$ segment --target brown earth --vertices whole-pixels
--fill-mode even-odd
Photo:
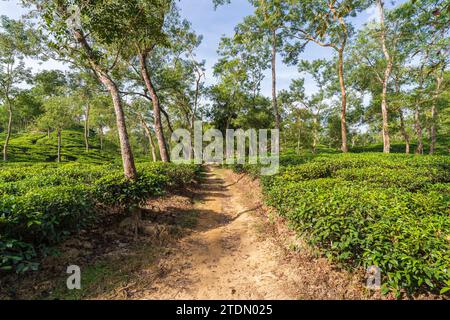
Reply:
[[[206,168],[202,181],[189,189],[157,199],[151,199],[143,210],[140,234],[136,239],[128,218],[120,222],[115,214],[110,215],[116,220],[82,232],[59,246],[60,255],[47,257],[41,265],[40,271],[21,278],[13,276],[0,279],[0,299],[227,299],[368,299],[379,298],[379,293],[367,291],[364,287],[364,274],[359,270],[349,272],[335,267],[302,242],[280,217],[262,204],[262,196],[258,181],[244,175],[238,175],[229,170],[211,166]],[[80,265],[82,290],[67,290],[66,285],[66,267],[72,264]]]
[[[283,221],[277,221],[263,205],[258,183],[247,176],[238,176],[229,170],[209,167],[204,180],[197,192],[199,199],[193,208],[198,213],[198,223],[193,233],[179,241],[172,250],[172,254],[159,260],[159,268],[163,270],[164,276],[153,278],[151,287],[143,288],[128,298],[135,299],[362,299],[372,297],[363,287],[363,275],[336,270],[326,259],[318,258],[287,229]]]

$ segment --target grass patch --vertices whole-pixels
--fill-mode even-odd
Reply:
[[[163,249],[149,244],[140,245],[131,249],[132,253],[125,256],[120,255],[104,258],[89,265],[81,267],[81,289],[68,290],[66,284],[66,278],[61,278],[57,281],[60,285],[55,288],[48,299],[70,300],[93,299],[101,299],[126,297],[127,292],[130,288],[137,290],[145,288],[146,283],[142,283],[142,277],[139,277],[137,273],[143,270],[152,272],[156,272],[155,262],[157,258],[163,251]],[[135,282],[139,278],[140,282]]]

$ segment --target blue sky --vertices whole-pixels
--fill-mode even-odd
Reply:
[[[194,30],[199,34],[203,35],[203,41],[197,51],[197,57],[200,59],[205,59],[207,68],[206,75],[206,84],[213,84],[215,81],[212,72],[212,67],[218,59],[217,50],[220,39],[222,35],[231,36],[234,32],[234,26],[243,20],[243,17],[252,14],[253,10],[246,0],[233,0],[231,4],[219,7],[215,11],[211,0],[180,0],[178,6],[180,7],[182,16],[190,21]],[[300,76],[294,67],[284,66],[281,60],[278,56],[277,71],[278,89],[288,89],[291,80]],[[303,59],[311,60],[321,58],[329,58],[333,55],[333,50],[329,48],[322,48],[315,44],[309,44],[302,56]],[[15,0],[6,1],[0,0],[0,14],[5,15],[17,19],[25,12]],[[375,8],[371,7],[359,15],[352,21],[357,28],[376,16]],[[67,68],[56,62],[50,61],[42,64],[38,64],[34,61],[29,61],[34,70],[50,69],[55,68]],[[262,94],[270,96],[271,90],[270,71],[268,70],[267,75],[262,84]],[[307,91],[315,91],[315,85],[308,77],[305,84]],[[388,1],[386,7],[392,7],[392,3]]]
[[[246,0],[233,0],[231,4],[219,7],[215,10],[211,0],[181,0],[179,5],[181,9],[182,16],[191,22],[194,30],[199,34],[204,36],[203,41],[197,52],[197,57],[206,60],[207,69],[206,76],[206,80],[207,84],[212,84],[215,80],[212,73],[212,67],[218,59],[217,50],[220,40],[223,35],[230,36],[234,35],[234,28],[238,23],[242,22],[244,17],[253,13],[253,8]],[[294,67],[289,67],[284,65],[281,61],[281,56],[277,58],[277,73],[278,89],[288,89],[291,79],[300,76]],[[330,57],[332,54],[332,49],[322,48],[314,46],[309,46],[305,59],[314,59]],[[267,70],[265,79],[262,84],[262,93],[267,96],[271,96],[271,87],[270,70]],[[312,82],[308,82],[307,87],[314,91],[314,86]]]
[[[253,8],[249,5],[248,1],[242,0],[232,0],[231,4],[219,7],[215,11],[211,0],[181,0],[179,5],[183,16],[191,22],[194,30],[199,34],[204,36],[203,42],[199,48],[197,55],[199,58],[206,59],[207,66],[206,81],[209,85],[215,82],[212,73],[212,67],[218,58],[216,51],[218,47],[221,36],[224,35],[230,36],[234,34],[234,28],[244,17],[253,13]],[[278,90],[287,89],[292,79],[298,78],[300,76],[295,67],[285,66],[282,62],[280,57],[277,58],[277,72]],[[324,48],[312,43],[308,45],[301,59],[313,60],[323,58],[331,58],[333,54],[333,49],[329,48]],[[377,18],[377,12],[374,5],[359,14],[356,18],[352,19],[352,23],[358,28],[370,20]],[[262,93],[267,96],[271,96],[271,87],[270,70],[267,70],[265,79],[262,84]],[[311,92],[315,90],[315,86],[311,78],[306,77],[305,86],[306,90]],[[391,1],[386,1],[385,6],[388,8],[394,7]],[[400,0],[395,3],[403,2],[406,0]]]

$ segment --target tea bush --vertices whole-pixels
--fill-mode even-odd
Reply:
[[[420,288],[445,293],[450,287],[450,157],[442,157],[371,154],[347,154],[340,155],[315,156],[304,164],[282,166],[278,175],[267,177],[262,177],[263,187],[267,203],[276,208],[279,214],[286,217],[292,227],[300,234],[304,235],[309,244],[317,248],[330,259],[345,267],[366,267],[376,265],[383,271],[383,292],[393,291],[399,294],[404,290],[414,292]],[[245,166],[240,166],[239,170],[245,170]]]
[[[90,148],[90,152],[85,152],[84,137],[84,128],[75,126],[75,127],[62,131],[62,161],[74,161],[92,164],[95,163],[100,165],[106,162],[116,161],[117,157],[117,145],[106,138],[103,144],[103,150],[100,150],[100,142],[99,137],[95,132],[91,132],[89,142]],[[50,163],[56,161],[57,153],[57,132],[54,130],[48,138],[46,133],[33,132],[17,134],[12,134],[9,147],[9,161],[17,162]],[[4,139],[3,131],[0,135],[0,140]]]
[[[175,165],[168,163],[145,163],[137,166],[138,170],[144,172],[153,172],[167,177],[167,182],[169,186],[176,187],[182,187],[192,182],[200,172],[202,166],[191,164],[185,164]]]
[[[395,169],[391,168],[386,168],[380,169],[380,167],[368,167],[364,168],[340,169],[333,175],[349,181],[364,181],[381,185],[387,187],[393,186],[394,187],[402,187],[412,191],[420,189],[432,183],[446,182],[447,178],[435,170],[432,171],[425,168],[410,168],[406,169],[400,168]]]
[[[150,197],[161,195],[166,189],[181,187],[192,182],[200,171],[199,166],[191,165],[178,165],[166,163],[138,163],[138,178],[135,182],[125,179],[121,167],[116,165],[63,164],[12,164],[0,166],[0,270],[10,270],[14,269],[19,272],[37,268],[35,260],[40,251],[59,242],[70,233],[88,226],[96,219],[99,206],[114,207],[125,211],[141,204]]]
[[[66,230],[72,230],[77,227],[84,225],[92,216],[91,211],[94,206],[93,201],[89,188],[79,185],[67,186],[50,187],[31,190],[24,195],[20,196],[5,196],[0,199],[0,206],[2,214],[0,221],[0,229],[1,233],[9,237],[15,237],[21,240],[38,243],[56,243]]]
[[[137,181],[131,181],[125,178],[121,172],[114,172],[95,181],[93,188],[93,193],[97,201],[102,204],[109,206],[116,206],[124,208],[139,204],[151,195],[160,195],[168,180],[167,177],[160,174],[148,173],[149,172],[141,173]]]

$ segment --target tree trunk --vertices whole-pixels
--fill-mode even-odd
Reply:
[[[103,148],[103,128],[100,128],[99,131],[100,145],[100,149],[102,152]]]
[[[415,113],[414,119],[415,117],[415,125],[417,136],[417,142],[418,144],[415,151],[415,154],[423,154],[423,132],[422,127],[420,121],[420,114],[419,107],[417,104],[416,108]]]
[[[87,104],[85,114],[85,119],[84,132],[84,136],[86,152],[90,151],[89,150],[89,122],[90,106],[91,105]]]
[[[169,135],[172,136],[174,130],[171,124],[170,117],[163,107],[162,108],[160,104],[160,109],[163,114],[165,117],[166,118],[167,126],[169,130]],[[165,140],[166,151],[167,149],[168,154],[170,154],[170,145]],[[169,160],[170,162],[170,158],[169,156]]]
[[[436,107],[438,97],[439,95],[440,88],[443,80],[443,73],[438,73],[436,81],[436,88],[433,100],[431,112],[431,116],[432,120],[431,125],[431,142],[429,154],[433,155],[435,149],[436,143],[436,138],[437,110],[437,105]]]
[[[406,130],[406,129],[403,112],[402,108],[399,108],[400,126],[400,130],[403,137],[405,141],[405,153],[408,154],[410,153],[410,138]],[[398,78],[395,78],[395,86],[396,94],[400,94],[400,86],[398,80]]]
[[[150,133],[148,133],[148,138],[150,143],[152,158],[153,162],[156,162],[157,160],[156,150],[154,142]]]
[[[381,101],[382,119],[382,125],[383,147],[383,152],[385,153],[389,153],[390,151],[390,140],[388,126],[388,114],[386,97],[387,89],[387,81],[386,74],[389,72],[386,70],[385,74],[385,78],[383,82],[383,86],[381,98],[382,102]]]
[[[172,126],[171,124],[170,117],[163,107],[160,104],[160,110],[165,117],[166,118],[167,126],[169,130],[170,134],[170,136],[173,132],[174,131]]]
[[[436,122],[435,124],[437,117],[437,111],[435,103],[434,102],[431,111],[432,124],[431,125],[431,141],[429,153],[431,155],[433,155],[435,149],[436,143]]]
[[[11,136],[12,126],[12,115],[13,115],[12,111],[12,107],[11,102],[9,98],[7,98],[8,117],[8,121],[7,130],[6,136],[3,149],[3,161],[7,161],[8,159],[8,151],[9,141]]]
[[[145,53],[141,53],[139,57],[140,58],[141,76],[142,76],[148,91],[152,100],[153,107],[154,125],[155,134],[157,139],[161,158],[163,162],[169,162],[170,160],[168,152],[166,146],[161,118],[161,111],[159,99],[151,81],[149,73],[146,62],[147,55]]]
[[[316,153],[316,149],[318,142],[318,122],[317,115],[315,115],[313,121],[313,147],[313,153]]]
[[[150,146],[151,150],[152,158],[153,162],[156,162],[157,160],[155,145],[151,135],[151,131],[147,124],[142,117],[139,117],[140,119],[141,124],[144,130],[149,141]]]
[[[228,116],[226,121],[226,125],[225,129],[229,129],[231,120],[231,116]]]
[[[382,83],[381,105],[382,115],[382,124],[383,146],[383,153],[390,153],[390,142],[388,126],[388,121],[387,98],[386,100],[387,92],[387,85],[392,68],[392,61],[386,46],[385,36],[385,24],[384,19],[383,0],[377,0],[377,5],[379,13],[381,26],[381,40],[382,48],[385,58],[387,65],[384,73],[384,77]]]
[[[194,100],[194,109],[193,107],[190,123],[190,125],[192,133],[193,134],[195,118],[196,112],[198,107],[198,103],[200,92],[200,85],[201,79],[203,75],[199,72],[197,76],[196,83],[195,95]]]
[[[410,153],[410,141],[409,136],[406,131],[404,120],[403,112],[401,108],[399,109],[400,121],[400,129],[405,141],[406,148],[405,149],[405,153],[408,154]]]
[[[113,104],[115,109],[116,115],[116,120],[119,137],[120,144],[122,157],[124,168],[124,173],[126,177],[133,180],[137,179],[137,173],[134,161],[134,158],[129,140],[126,126],[125,117],[119,92],[115,84],[116,83],[110,83],[110,91],[113,97]]]
[[[51,132],[49,127],[47,130],[48,139],[50,139],[50,134]]]
[[[277,99],[276,84],[276,55],[277,51],[276,44],[277,37],[276,33],[276,29],[272,29],[272,57],[271,61],[272,77],[272,103],[275,120],[275,127],[276,129],[280,129],[280,117],[278,109]]]
[[[415,100],[415,115],[414,113],[415,126],[417,137],[417,146],[414,154],[423,154],[423,129],[420,120],[420,114],[423,101],[422,100],[424,81],[424,73],[425,65],[429,55],[429,48],[426,48],[425,55],[419,69],[420,71],[419,75],[419,79],[418,94]]]
[[[59,127],[57,130],[57,162],[60,163],[61,161],[61,130]]]
[[[346,110],[347,98],[345,84],[344,80],[343,61],[343,49],[339,49],[341,50],[338,50],[338,72],[342,98],[341,121],[341,136],[342,142],[341,149],[343,153],[348,152],[347,140],[346,117]]]
[[[107,88],[111,95],[115,112],[118,133],[119,137],[121,153],[125,177],[128,179],[135,180],[137,179],[137,173],[134,161],[134,159],[128,135],[122,103],[119,91],[116,84],[102,67],[98,63],[96,55],[88,43],[85,37],[79,30],[74,31],[75,38],[82,48],[87,57],[92,68],[102,83]]]
[[[116,85],[109,77],[105,77],[101,75],[102,82],[106,85],[111,94],[116,115],[116,120],[117,128],[119,136],[120,145],[125,177],[132,180],[137,180],[137,173],[134,161],[134,158],[129,140],[126,126],[125,117],[123,109],[120,95],[118,89]]]

